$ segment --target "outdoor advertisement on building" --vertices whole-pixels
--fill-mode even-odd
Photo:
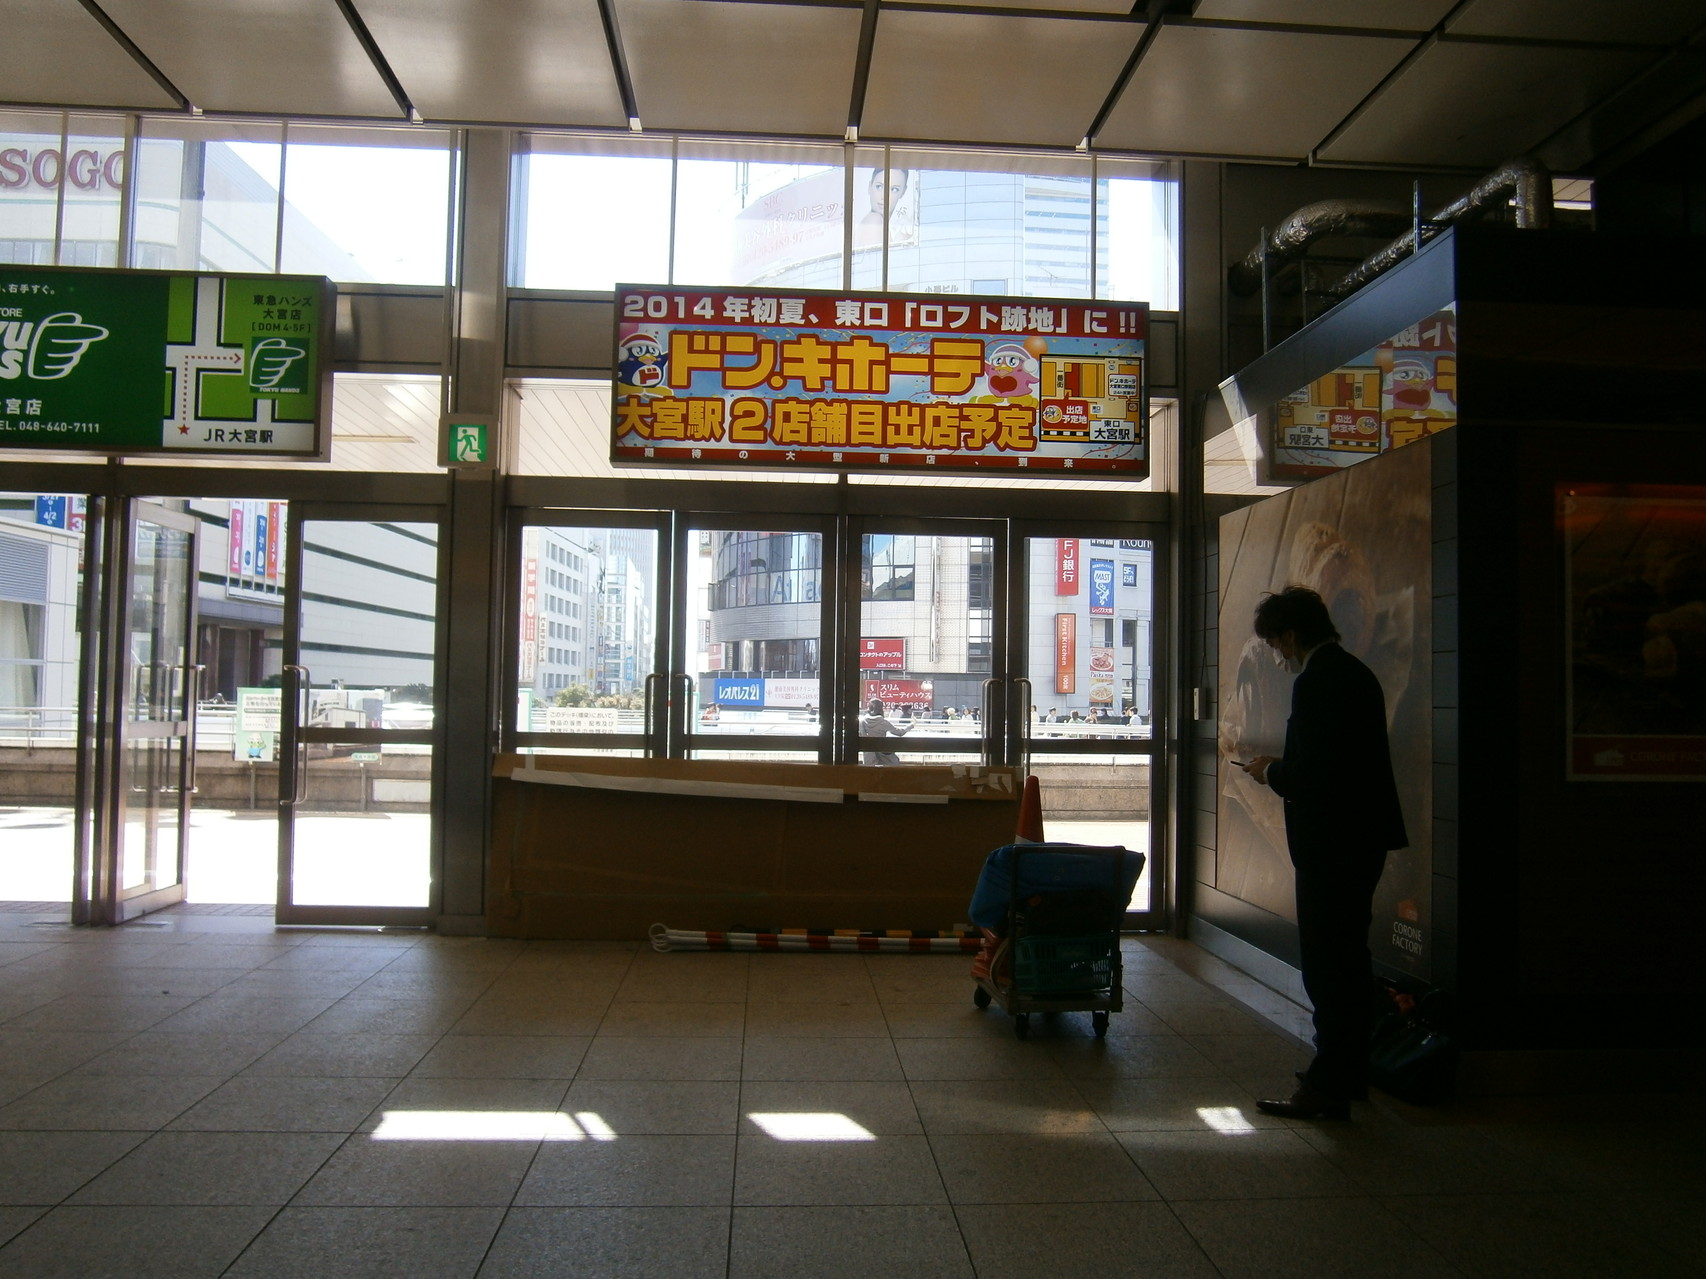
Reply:
[[[226,593],[228,598],[242,598],[278,602],[282,589],[281,575],[283,530],[286,508],[284,503],[252,499],[232,499],[229,504],[227,532],[228,543]]]
[[[1047,471],[1056,474],[1139,479],[1147,476],[1146,304],[956,296],[950,303],[910,295],[798,290],[710,290],[623,285],[617,286],[611,460],[618,464],[807,470]]]
[[[1077,621],[1076,613],[1057,613],[1055,632],[1055,692],[1061,694],[1076,693]]]
[[[1271,409],[1272,473],[1275,477],[1306,478],[1318,476],[1400,447],[1454,425],[1457,419],[1456,322],[1455,308],[1438,311],[1285,398]]]
[[[325,458],[329,438],[333,285],[322,276],[228,276],[0,265],[0,445],[9,448],[106,453]]]
[[[902,638],[864,638],[860,640],[859,664],[861,670],[904,670],[906,666],[906,640]]]
[[[1090,590],[1088,611],[1090,615],[1112,616],[1115,612],[1114,591],[1114,564],[1112,560],[1092,559],[1090,563]]]
[[[1075,596],[1079,593],[1079,539],[1063,538],[1056,541],[1056,579],[1055,594],[1060,597]]]

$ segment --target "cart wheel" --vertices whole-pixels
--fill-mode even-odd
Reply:
[[[1105,1011],[1094,1011],[1092,1017],[1094,1032],[1097,1038],[1105,1038],[1109,1025],[1109,1014]]]
[[[1016,1037],[1021,1040],[1027,1040],[1030,1027],[1028,1014],[1017,1014],[1014,1019],[1014,1029]]]
[[[988,1009],[992,1001],[990,993],[980,985],[974,988],[973,997],[974,1003],[979,1010]]]

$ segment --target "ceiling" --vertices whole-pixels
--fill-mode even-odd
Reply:
[[[1531,151],[1556,171],[1594,173],[1706,112],[1706,0],[1136,0],[930,0],[9,0],[0,0],[0,98],[14,105],[439,123],[537,126],[842,139],[853,126],[859,139],[1071,149],[1087,138],[1097,151],[1331,165],[1479,168]]]

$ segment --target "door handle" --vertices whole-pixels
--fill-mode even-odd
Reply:
[[[302,704],[305,692],[311,687],[311,672],[303,665],[285,665],[284,670],[286,695],[281,699],[281,734],[283,738],[281,755],[290,758],[292,774],[292,794],[280,802],[293,808],[305,798],[307,764],[306,745],[301,736]]]
[[[186,788],[187,793],[193,795],[198,793],[197,772],[198,765],[196,752],[197,746],[198,710],[202,681],[206,668],[202,663],[189,666],[188,685],[188,733],[185,747],[188,757]]]
[[[1000,677],[989,677],[981,683],[982,712],[981,735],[983,744],[984,762],[985,766],[993,766],[999,759],[999,738],[1003,716],[1000,696],[992,696],[992,688],[999,695],[1003,681]]]
[[[1031,746],[1031,711],[1034,706],[1034,690],[1029,678],[1022,676],[1012,677],[1012,683],[1015,690],[1020,692],[1016,723],[1019,727],[1016,735],[1018,746],[1016,757],[1021,777],[1028,776],[1030,768]]]

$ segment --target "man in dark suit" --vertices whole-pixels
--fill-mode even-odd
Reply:
[[[1373,897],[1388,851],[1408,844],[1391,763],[1383,692],[1370,668],[1342,648],[1327,607],[1316,591],[1291,585],[1264,598],[1255,612],[1255,630],[1297,674],[1282,757],[1261,756],[1240,766],[1258,782],[1268,785],[1283,799],[1287,840],[1293,864],[1303,984],[1313,1004],[1317,1054],[1290,1098],[1258,1101],[1264,1112],[1294,1119],[1348,1119],[1351,1102],[1366,1095],[1370,1023],[1371,959],[1368,942]]]

